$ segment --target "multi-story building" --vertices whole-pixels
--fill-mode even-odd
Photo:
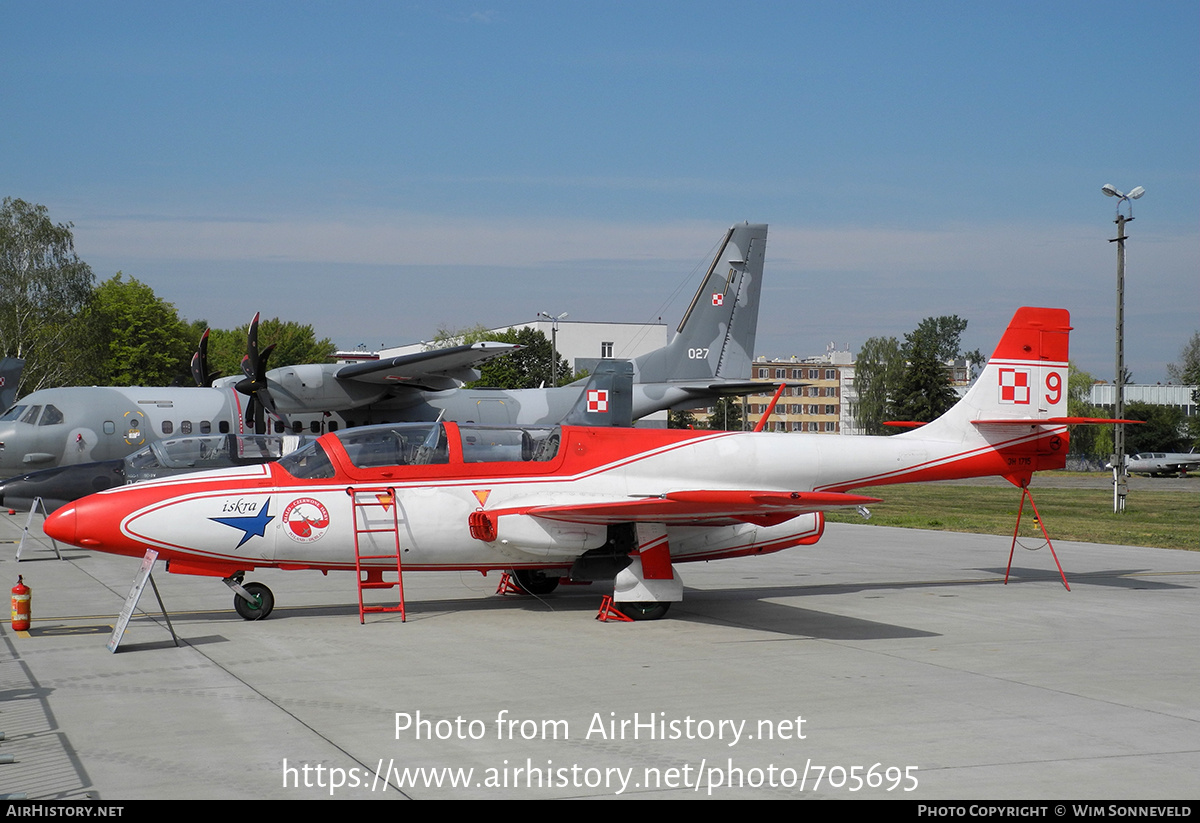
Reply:
[[[753,381],[776,384],[782,381],[788,383],[768,418],[764,431],[840,434],[850,426],[847,396],[853,375],[852,352],[837,351],[832,348],[825,355],[814,357],[769,358],[761,355],[753,362],[750,377]],[[740,403],[746,428],[753,429],[766,413],[775,392],[775,385],[764,386],[763,392],[745,397]],[[712,409],[702,409],[694,413],[699,421],[705,419]]]
[[[771,359],[761,356],[753,362],[751,380],[767,382],[786,381],[790,384],[784,390],[767,420],[764,431],[840,434],[846,424],[845,381],[843,370],[852,367],[853,356],[850,352],[836,351],[831,348],[824,356],[803,358]],[[746,398],[747,426],[753,429],[767,411],[775,391],[773,387]]]

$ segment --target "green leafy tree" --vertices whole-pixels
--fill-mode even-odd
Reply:
[[[469,386],[508,389],[535,388],[551,385],[551,363],[553,356],[550,340],[540,331],[533,328],[525,327],[520,329],[510,328],[503,332],[489,332],[485,330],[478,339],[517,344],[523,347],[516,351],[484,362],[479,369],[482,377]],[[579,378],[571,372],[566,360],[559,356],[557,360],[558,385],[565,385]],[[463,333],[455,333],[450,339],[462,338],[462,343],[454,341],[453,345],[479,341],[466,338]],[[479,328],[467,330],[472,335],[479,333]]]
[[[943,363],[934,356],[933,350],[922,346],[919,340],[910,341],[906,335],[907,365],[892,397],[892,417],[898,420],[930,422],[952,407],[956,401],[956,396],[949,382],[949,376]]]
[[[901,420],[929,422],[942,414],[955,404],[957,397],[950,385],[950,377],[944,365],[963,357],[982,363],[982,358],[977,350],[964,355],[961,349],[961,336],[969,322],[953,315],[925,318],[914,331],[906,334],[902,350],[906,363],[904,373],[891,394],[892,416]]]
[[[889,399],[892,391],[896,389],[904,370],[904,359],[897,339],[893,337],[872,337],[863,344],[856,361],[854,382],[857,395],[853,410],[859,428],[869,435],[881,435],[895,432],[882,424],[889,418]]]
[[[190,327],[180,319],[174,306],[156,296],[152,288],[134,278],[124,281],[122,272],[97,286],[87,316],[100,341],[97,380],[106,385],[130,386],[134,385],[159,386],[190,381],[189,365],[193,344]]]
[[[1125,414],[1127,419],[1146,421],[1141,424],[1125,426],[1125,445],[1127,453],[1133,454],[1143,452],[1176,452],[1181,450],[1185,441],[1183,412],[1179,408],[1135,402],[1126,405]]]
[[[742,410],[738,398],[730,397],[721,397],[715,403],[704,428],[711,430],[738,431],[744,430]]]
[[[330,362],[337,349],[329,338],[316,339],[313,326],[292,321],[283,321],[277,317],[259,321],[258,337],[260,352],[273,343],[276,347],[267,363],[269,369],[298,364]],[[211,329],[208,352],[210,371],[219,371],[222,376],[242,375],[241,361],[246,352],[249,323],[232,330]],[[202,320],[192,324],[193,351],[205,326]]]
[[[18,396],[40,388],[92,381],[95,341],[84,316],[94,288],[94,276],[89,266],[74,254],[72,224],[53,224],[45,206],[31,204],[19,199],[5,198],[0,206],[0,351],[5,356],[25,359],[26,363],[18,389]]]
[[[668,412],[668,420],[667,427],[677,429],[694,429],[697,425],[697,421],[693,412],[686,410],[678,411],[672,410]]]
[[[1168,364],[1167,369],[1168,375],[1173,382],[1199,387],[1192,392],[1192,401],[1200,403],[1200,331],[1196,331],[1181,350],[1179,362]]]
[[[1113,453],[1113,427],[1109,425],[1080,425],[1070,427],[1070,455],[1096,460],[1105,459]],[[1092,375],[1079,369],[1071,362],[1068,374],[1068,415],[1072,417],[1107,418],[1112,416],[1107,410],[1092,406],[1088,402],[1090,392],[1095,380]]]

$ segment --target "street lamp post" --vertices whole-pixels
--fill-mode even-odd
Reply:
[[[568,317],[568,313],[565,312],[557,316],[553,316],[546,312],[539,312],[537,316],[550,320],[552,325],[552,338],[551,383],[551,387],[557,386],[557,347],[556,342],[557,336],[558,322]]]
[[[1144,195],[1145,188],[1138,186],[1125,195],[1110,184],[1105,184],[1101,190],[1106,196],[1118,198],[1115,222],[1118,228],[1118,237],[1109,240],[1117,245],[1116,362],[1114,418],[1119,421],[1124,419],[1125,410],[1124,397],[1125,374],[1124,355],[1124,310],[1125,224],[1133,220],[1132,201]],[[1123,423],[1117,422],[1114,429],[1114,458],[1112,462],[1114,477],[1114,513],[1123,513],[1129,486],[1126,474],[1125,428]],[[1121,203],[1128,203],[1129,216],[1121,215]]]

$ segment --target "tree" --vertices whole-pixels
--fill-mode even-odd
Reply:
[[[922,345],[922,341],[906,334],[905,350],[907,362],[904,372],[891,399],[891,413],[897,420],[931,422],[953,406],[957,398],[949,382],[949,377],[943,362],[935,357],[933,349]]]
[[[1069,453],[1075,456],[1097,459],[1105,459],[1113,453],[1113,425],[1078,425],[1069,428],[1070,440]],[[1096,382],[1092,375],[1079,369],[1073,363],[1069,364],[1067,405],[1069,417],[1107,418],[1111,416],[1107,410],[1092,406],[1087,402],[1092,385]]]
[[[1167,367],[1168,376],[1174,381],[1184,385],[1198,386],[1192,393],[1193,402],[1200,402],[1200,331],[1196,331],[1181,350],[1179,363],[1170,363]]]
[[[859,352],[855,366],[854,384],[857,395],[853,410],[858,427],[871,436],[890,433],[882,423],[889,418],[889,399],[891,391],[896,387],[903,373],[904,362],[898,341],[893,337],[874,337],[867,340]]]
[[[509,328],[506,332],[489,334],[485,339],[518,344],[523,348],[509,354],[487,361],[480,366],[481,379],[471,385],[478,386],[511,389],[535,388],[551,384],[551,362],[555,354],[548,338],[539,330],[529,327],[519,329]],[[556,372],[559,377],[558,385],[566,385],[576,379],[566,361],[558,355]]]
[[[705,427],[710,430],[742,431],[744,427],[741,407],[737,398],[729,397],[720,397],[713,406]]]
[[[954,360],[960,356],[960,339],[969,322],[953,314],[952,316],[927,317],[921,321],[913,332],[906,336],[906,340],[918,340],[923,348],[927,349],[932,358],[943,363]]]
[[[87,313],[89,322],[100,340],[97,381],[106,385],[129,386],[135,385],[164,386],[176,382],[190,382],[189,363],[195,342],[189,326],[180,319],[174,306],[156,296],[152,288],[134,278],[125,281],[119,272],[97,287]]]
[[[951,387],[946,365],[963,356],[981,363],[983,359],[977,350],[965,355],[961,350],[961,335],[969,322],[953,315],[924,318],[912,332],[905,335],[905,342],[901,349],[906,362],[904,373],[891,395],[891,415],[900,420],[929,422],[942,414],[955,404],[957,397]]]
[[[1180,452],[1185,439],[1183,433],[1184,419],[1182,410],[1176,407],[1149,404],[1135,401],[1126,405],[1125,414],[1127,419],[1146,421],[1142,424],[1125,426],[1125,446],[1127,453],[1154,452]]]
[[[260,321],[258,335],[260,352],[273,343],[276,347],[266,363],[269,369],[298,364],[329,362],[337,351],[330,338],[316,339],[313,326],[292,321],[283,321],[276,317]],[[210,333],[208,354],[210,370],[219,372],[223,376],[242,375],[241,361],[246,352],[249,323],[232,330],[212,329]],[[192,324],[193,348],[197,343],[205,325],[202,321]]]
[[[5,198],[0,209],[0,353],[27,361],[18,389],[20,395],[40,388],[89,381],[94,360],[89,356],[96,343],[87,326],[83,313],[93,294],[94,278],[91,268],[74,254],[72,224],[53,224],[45,206],[31,204],[19,199]]]
[[[668,418],[667,427],[675,429],[692,429],[696,428],[697,422],[694,414],[690,411],[684,410],[680,411],[670,410],[668,413]]]

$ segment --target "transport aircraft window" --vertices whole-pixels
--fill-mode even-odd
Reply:
[[[328,424],[328,429],[330,432],[334,432],[338,430],[339,426],[337,420],[330,420]]]
[[[162,422],[161,429],[163,434],[168,435],[173,433],[173,423],[167,419]]]
[[[185,421],[181,421],[180,428],[180,433],[183,435],[188,435],[192,434],[192,425],[191,421],[183,420]]]
[[[230,424],[226,421],[219,421],[219,431],[224,434],[230,432]]]
[[[314,434],[319,434],[321,427],[319,421],[314,420],[310,424],[310,432]]]
[[[314,442],[291,453],[280,460],[277,464],[294,477],[298,479],[328,479],[334,477],[334,468],[327,454],[319,442]]]
[[[0,416],[0,421],[9,421],[18,419],[27,407],[23,405],[15,405],[6,411],[3,416]]]
[[[115,433],[115,423],[112,421],[104,421],[103,426],[103,430],[105,434],[110,434],[110,435]]]
[[[516,462],[533,460],[538,448],[551,434],[551,429],[525,429],[460,426],[464,463],[489,462]]]
[[[35,424],[42,408],[39,404],[28,408],[24,415],[21,415],[20,422]]]
[[[201,421],[199,424],[199,432],[202,434],[211,434],[211,421]]]
[[[64,422],[64,415],[53,405],[49,404],[45,408],[38,425],[43,426],[59,424]]]

